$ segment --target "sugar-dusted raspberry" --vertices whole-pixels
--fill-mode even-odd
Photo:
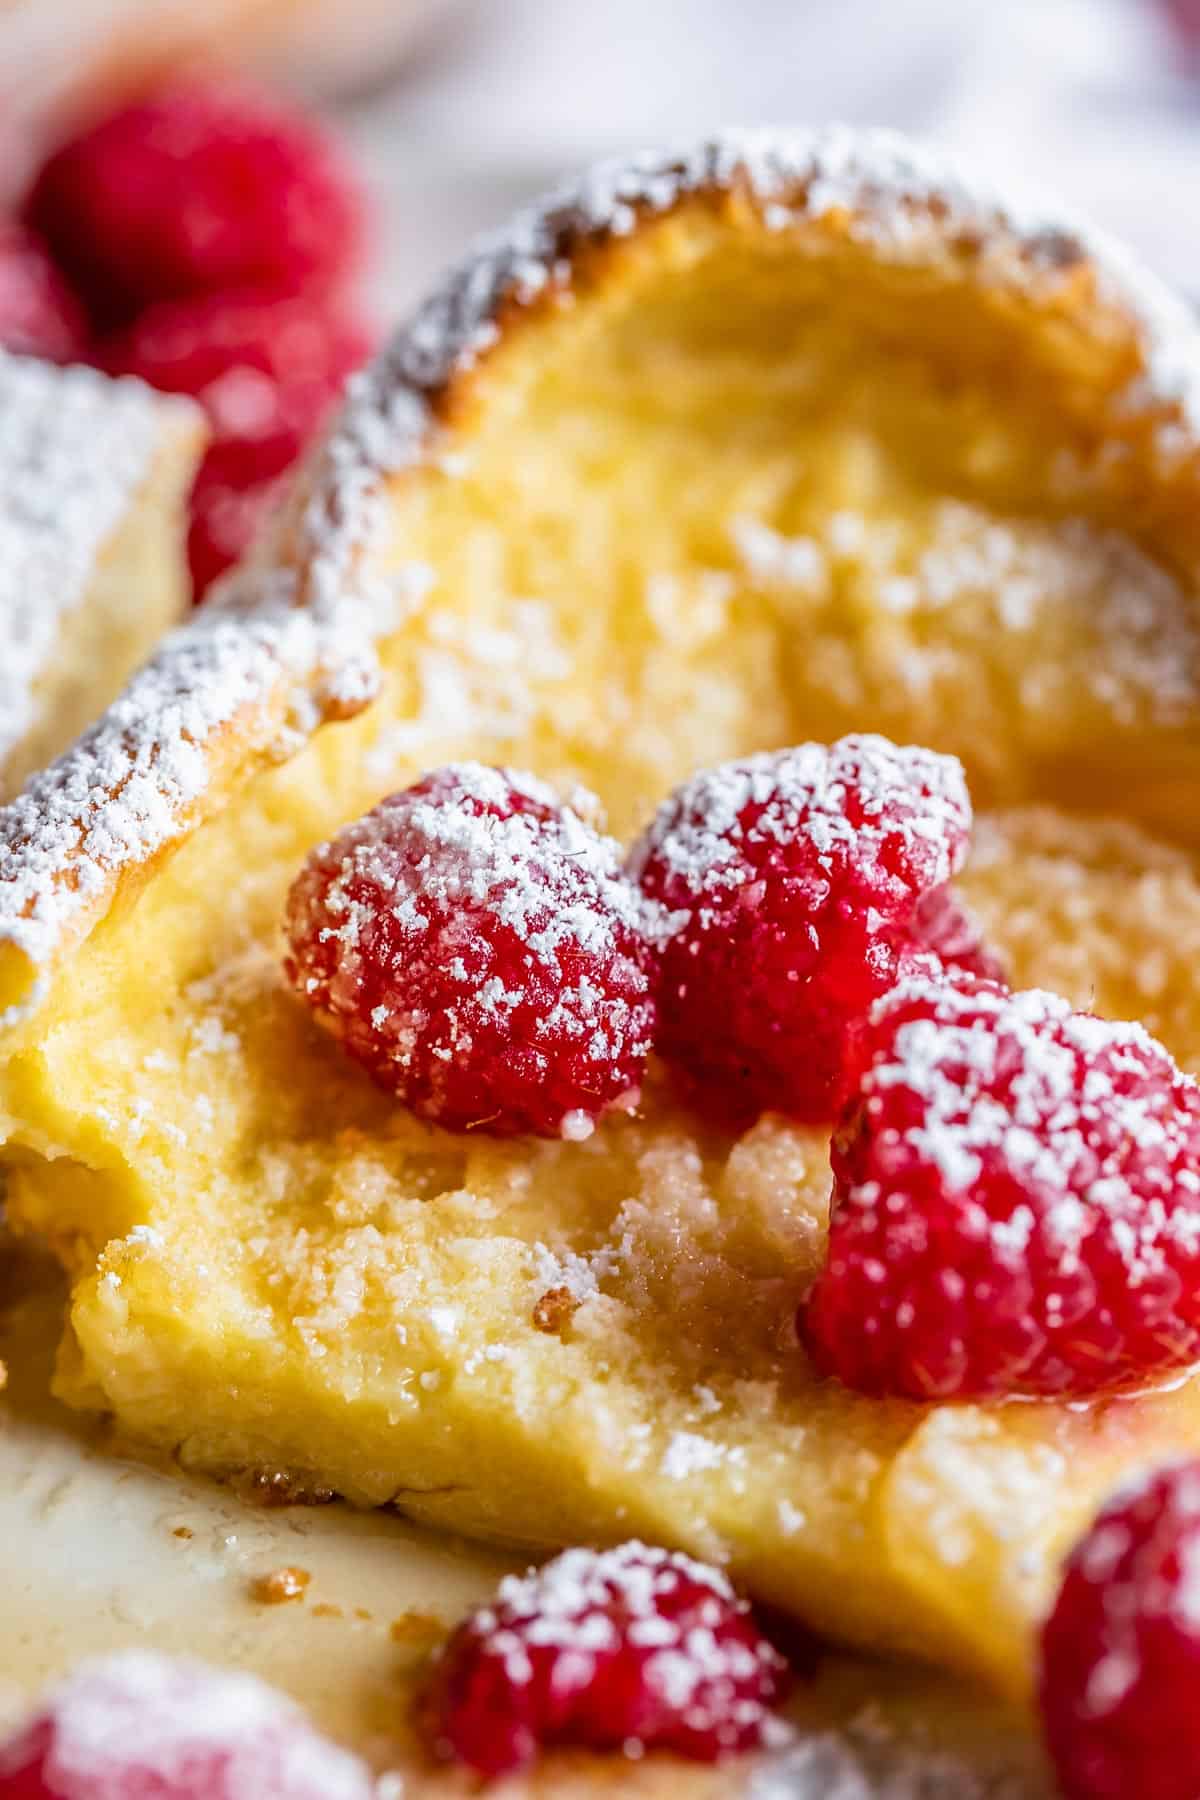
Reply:
[[[1200,1090],[1141,1027],[1076,1013],[1059,997],[960,977],[953,982],[920,978],[898,986],[875,1007],[861,1091],[833,1144],[835,1183],[828,1260],[801,1314],[802,1333],[819,1368],[866,1392],[916,1397],[1081,1396],[1151,1379],[1200,1357]]]
[[[1042,1631],[1038,1698],[1045,1734],[1065,1800],[1193,1800],[1200,1791],[1200,1711],[1195,1703],[1200,1677],[1200,1460],[1172,1464],[1114,1497],[1070,1556],[1057,1600]]]
[[[84,1664],[47,1694],[33,1717],[0,1747],[0,1800],[248,1800],[371,1800],[374,1785],[360,1761],[320,1737],[292,1703],[251,1676],[222,1672],[143,1651],[126,1651]]]
[[[490,1778],[525,1765],[544,1747],[662,1749],[703,1762],[760,1746],[771,1736],[772,1708],[786,1692],[787,1668],[722,1573],[685,1556],[632,1541],[610,1551],[568,1550],[538,1571],[502,1582],[496,1602],[472,1615],[455,1633],[436,1664],[421,1712],[436,1751]]]
[[[84,292],[98,317],[132,313],[158,299],[253,286],[288,291],[307,285],[337,285],[359,265],[365,234],[365,206],[360,182],[340,149],[316,123],[239,83],[186,76],[115,111],[62,146],[44,167],[34,186],[26,213]]]
[[[86,346],[87,328],[82,307],[42,242],[35,235],[15,223],[0,225],[0,343],[5,349],[58,362],[81,360]]]
[[[664,948],[658,1050],[689,1077],[706,1106],[741,1120],[771,1109],[813,1122],[831,1118],[845,1095],[847,1035],[878,995],[894,982],[919,900],[948,881],[965,859],[972,812],[959,762],[920,748],[899,748],[879,736],[860,736],[828,746],[812,743],[703,771],[668,799],[631,855],[630,866],[646,893],[669,909],[671,929]]]
[[[421,1116],[451,1129],[585,1138],[608,1105],[635,1098],[652,1032],[654,953],[644,927],[646,906],[620,870],[619,851],[534,778],[464,763],[435,772],[407,791],[395,794],[311,855],[288,896],[286,973],[323,1023],[371,1074]]]

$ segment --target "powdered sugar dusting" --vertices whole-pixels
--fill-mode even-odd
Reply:
[[[681,1575],[707,1589],[724,1603],[734,1603],[735,1593],[724,1572],[678,1552],[671,1552],[633,1540],[611,1550],[571,1549],[526,1575],[504,1577],[497,1592],[500,1607],[538,1621],[537,1641],[571,1648],[574,1628],[590,1609],[608,1607],[615,1594],[631,1620],[653,1618],[657,1615],[656,1597],[677,1588]]]
[[[1134,727],[1148,716],[1161,725],[1177,725],[1188,717],[1200,693],[1200,639],[1186,583],[1119,531],[1101,528],[1085,517],[1000,519],[983,507],[950,498],[935,504],[927,520],[928,539],[914,560],[905,534],[870,524],[864,514],[842,510],[815,524],[813,536],[784,537],[762,521],[737,516],[729,529],[744,569],[758,587],[778,587],[823,601],[834,591],[834,568],[864,602],[896,622],[904,646],[895,652],[894,679],[918,696],[928,695],[931,684],[957,680],[960,654],[946,642],[946,623],[966,619],[1014,664],[1019,699],[1030,709],[1052,715],[1062,709],[1064,693],[1083,679],[1112,720]]]
[[[553,812],[556,847],[591,886],[591,896],[580,889],[570,904],[539,852],[545,822],[520,812],[508,816],[447,802],[441,795],[396,797],[405,814],[405,825],[423,844],[418,883],[401,893],[397,869],[388,852],[388,802],[372,816],[378,829],[346,834],[339,873],[326,898],[327,911],[342,921],[333,932],[349,950],[357,945],[364,920],[347,886],[363,875],[394,894],[396,918],[416,933],[427,923],[426,904],[440,912],[466,903],[489,912],[546,965],[560,985],[569,981],[569,971],[559,959],[565,947],[610,955],[616,950],[615,926],[640,933],[647,910],[637,890],[619,876],[619,846],[591,831],[571,807],[559,806],[553,791],[533,777],[463,762],[447,771],[462,796],[479,801],[482,807],[503,806],[513,789]],[[479,991],[486,1008],[501,1014],[518,1002],[496,977]]]
[[[218,1671],[134,1649],[85,1664],[47,1694],[37,1720],[49,1724],[43,1773],[49,1791],[71,1795],[74,1800],[133,1800],[133,1796],[206,1792],[215,1800],[370,1800],[373,1785],[363,1765],[317,1735],[292,1703],[251,1676]],[[0,1750],[0,1774],[24,1767],[32,1737],[40,1740],[43,1727],[38,1722]]]
[[[844,738],[832,746],[810,742],[782,752],[766,753],[701,772],[665,804],[632,856],[632,868],[640,874],[652,856],[691,893],[715,895],[752,878],[745,849],[808,840],[827,870],[838,850],[875,851],[898,836],[911,849],[924,849],[922,879],[928,888],[946,883],[964,862],[972,814],[963,771],[957,760],[917,746],[901,747],[871,734]]]
[[[33,720],[35,687],[55,649],[63,617],[84,600],[95,559],[151,469],[154,457],[169,435],[193,415],[185,403],[164,400],[136,381],[113,381],[85,367],[62,368],[0,352],[0,765]]]
[[[875,1007],[876,1022],[921,1000],[930,1012],[900,1025],[886,1054],[873,1063],[868,1081],[873,1092],[899,1086],[921,1102],[922,1122],[903,1133],[912,1148],[937,1166],[947,1191],[969,1191],[979,1178],[986,1158],[998,1154],[1022,1182],[1059,1197],[1044,1223],[1064,1259],[1073,1266],[1092,1221],[1090,1207],[1109,1215],[1133,1286],[1162,1273],[1162,1238],[1200,1253],[1200,1171],[1193,1168],[1200,1100],[1182,1112],[1178,1100],[1196,1091],[1141,1025],[1074,1013],[1065,999],[1042,991],[961,993],[946,984],[920,977],[903,983]],[[1019,1207],[990,1228],[1001,1251],[1020,1255],[1038,1223],[1029,1207]],[[1117,1139],[1103,1146],[1095,1127],[1105,1119],[1117,1121]],[[1130,1151],[1141,1156],[1134,1178],[1151,1189],[1134,1193],[1129,1167]]]
[[[257,720],[257,748],[286,748],[313,725],[311,692],[335,634],[339,660],[357,643],[369,657],[369,641],[350,615],[333,622],[321,612],[265,605],[240,619],[213,605],[171,637],[73,751],[33,779],[0,816],[0,939],[18,946],[35,966],[45,962],[70,928],[104,897],[118,872],[145,860],[183,828],[209,785],[216,740],[241,718]]]

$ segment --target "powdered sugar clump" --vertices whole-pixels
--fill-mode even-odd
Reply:
[[[657,1597],[677,1586],[681,1576],[709,1590],[724,1603],[735,1602],[735,1591],[723,1571],[686,1556],[633,1540],[611,1550],[570,1549],[527,1575],[504,1577],[498,1589],[497,1602],[499,1610],[536,1620],[535,1640],[562,1648],[577,1647],[579,1621],[593,1608],[605,1609],[616,1595],[627,1618],[634,1623],[657,1617]],[[498,1614],[486,1611],[477,1616],[482,1629],[496,1629]],[[613,1634],[611,1626],[602,1635],[611,1642]]]

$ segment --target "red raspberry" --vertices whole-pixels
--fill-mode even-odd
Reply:
[[[60,362],[79,360],[84,354],[87,332],[83,309],[45,247],[34,234],[11,222],[0,227],[0,344],[7,350]]]
[[[193,491],[188,553],[197,600],[216,576],[242,556],[281,489],[275,479],[293,463],[323,424],[351,373],[370,354],[371,334],[361,321],[346,309],[305,297],[284,298],[247,294],[199,297],[152,306],[126,330],[109,336],[96,358],[113,374],[135,374],[160,390],[190,394],[205,406],[214,435]]]
[[[531,778],[467,763],[433,773],[412,788],[392,796],[311,855],[288,896],[286,973],[323,1023],[379,1082],[422,1116],[451,1129],[583,1138],[606,1107],[635,1096],[653,1029],[652,950],[644,929],[645,907],[620,870],[617,849]]]
[[[1200,1791],[1200,1712],[1194,1702],[1200,1677],[1200,1607],[1196,1592],[1200,1565],[1200,1460],[1168,1467],[1119,1495],[1103,1510],[1068,1561],[1058,1598],[1042,1632],[1039,1698],[1046,1737],[1065,1800],[1193,1800]]]
[[[1040,991],[1011,993],[962,976],[953,984],[920,978],[894,989],[875,1009],[860,1097],[833,1143],[835,1184],[828,1259],[802,1314],[801,1329],[819,1369],[862,1391],[919,1398],[1088,1395],[1182,1367],[1200,1354],[1200,1090],[1141,1027],[1072,1012],[1065,1001]]]
[[[1180,44],[1186,55],[1194,59],[1200,50],[1200,0],[1163,0],[1164,5],[1178,33]]]
[[[358,1760],[317,1735],[292,1703],[250,1676],[216,1671],[141,1651],[128,1651],[84,1664],[51,1691],[34,1717],[0,1748],[0,1800],[246,1800],[371,1800],[373,1783]]]
[[[194,601],[200,601],[213,581],[244,556],[274,506],[279,502],[286,484],[279,478],[240,488],[232,487],[221,478],[220,460],[206,458],[192,492],[187,547]]]
[[[213,456],[227,484],[240,487],[274,476],[290,465],[321,426],[349,376],[371,353],[372,333],[354,313],[324,301],[242,293],[167,302],[148,309],[132,325],[102,342],[96,358],[111,374],[134,374],[159,390],[191,395],[205,406],[215,438]]]
[[[913,955],[930,954],[941,967],[1006,985],[1006,974],[1002,963],[983,941],[979,928],[963,907],[952,887],[948,885],[928,891],[918,902],[911,920],[909,954],[901,954],[899,976],[921,972],[913,963]]]
[[[238,83],[188,77],[123,107],[64,145],[44,167],[33,188],[27,212],[101,317],[132,313],[155,300],[253,286],[292,291],[302,286],[339,284],[359,264],[365,233],[365,206],[360,184],[340,150],[315,123]]]
[[[833,1117],[848,1088],[845,1054],[853,1025],[894,981],[919,899],[947,882],[965,858],[972,813],[961,768],[955,759],[865,735],[762,755],[700,773],[669,798],[632,854],[630,865],[645,891],[673,915],[663,957],[659,1051],[689,1076],[706,1107],[742,1121],[767,1108],[816,1122]]]
[[[786,1693],[787,1667],[720,1572],[678,1554],[632,1542],[606,1552],[572,1549],[525,1577],[502,1581],[496,1605],[479,1610],[460,1626],[439,1658],[422,1711],[437,1752],[491,1778],[528,1764],[542,1746],[577,1746],[595,1749],[660,1748],[705,1763],[760,1746],[770,1738],[771,1708]]]

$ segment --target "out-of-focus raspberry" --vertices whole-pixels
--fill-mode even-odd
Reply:
[[[1191,1800],[1200,1792],[1200,1708],[1196,1708],[1200,1663],[1200,1462],[1190,1461],[1168,1467],[1117,1496],[1105,1507],[1069,1559],[1057,1600],[1042,1632],[1038,1698],[1046,1737],[1064,1800]]]
[[[0,347],[60,363],[81,360],[85,353],[88,334],[83,308],[43,242],[33,233],[10,221],[0,227]]]
[[[928,891],[918,902],[911,921],[908,949],[911,953],[932,955],[940,966],[1005,985],[1007,977],[1003,962],[984,941],[979,926],[963,906],[952,886],[946,885]],[[906,961],[911,962],[911,956],[901,958],[900,973],[904,975]]]
[[[293,1703],[248,1675],[222,1672],[143,1651],[128,1651],[83,1664],[49,1692],[30,1721],[0,1746],[0,1800],[249,1800],[371,1800],[375,1788],[363,1764],[318,1735]]]
[[[129,327],[102,340],[96,358],[112,374],[135,374],[159,390],[190,395],[205,407],[220,454],[222,478],[230,485],[245,485],[279,473],[294,460],[324,422],[349,376],[370,354],[373,333],[347,306],[309,298],[241,294],[212,296],[162,304],[147,310]]]
[[[43,168],[34,186],[26,213],[86,297],[95,317],[129,316],[153,300],[258,286],[280,291],[341,285],[359,265],[365,236],[365,207],[360,182],[339,147],[315,122],[230,79],[183,77],[105,117],[62,146]]]
[[[204,464],[192,491],[187,541],[187,554],[195,601],[201,601],[211,584],[231,567],[242,560],[262,528],[266,519],[282,498],[286,484],[279,478],[238,488],[222,480],[219,464]]]
[[[204,406],[214,435],[193,491],[189,554],[197,600],[214,577],[240,558],[281,489],[276,479],[301,455],[339,401],[347,378],[369,355],[373,335],[356,313],[343,303],[307,295],[286,297],[241,294],[205,296],[161,303],[100,343],[96,358],[112,374],[135,374],[160,390],[191,395]]]

